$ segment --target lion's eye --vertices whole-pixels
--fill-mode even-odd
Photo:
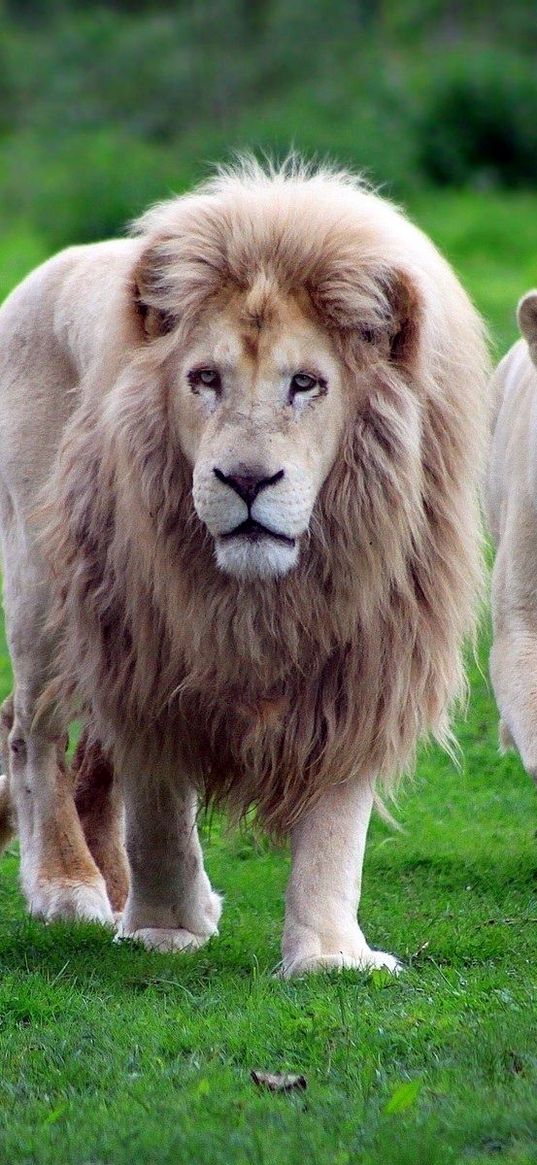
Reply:
[[[323,395],[327,392],[327,381],[319,376],[300,371],[294,374],[290,382],[289,395],[289,400],[291,404],[299,394],[303,396],[310,393],[313,399]]]
[[[198,391],[202,386],[213,390],[218,393],[221,388],[221,379],[219,374],[216,370],[209,368],[194,369],[188,373],[188,379],[191,387],[194,392]]]
[[[189,375],[189,381],[191,389],[196,392],[201,388],[212,388],[215,393],[219,393],[221,386],[220,374],[213,368],[193,368]]]
[[[297,373],[292,378],[290,387],[292,392],[307,392],[312,390],[319,383],[317,379],[310,375],[305,373]]]

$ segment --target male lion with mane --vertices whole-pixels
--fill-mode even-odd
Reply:
[[[483,399],[488,366],[481,322],[447,263],[405,216],[350,175],[289,163],[278,171],[246,160],[188,195],[159,204],[141,218],[129,239],[71,248],[42,265],[11,295],[0,314],[1,362],[0,492],[8,637],[15,678],[13,698],[3,709],[9,764],[3,787],[3,837],[19,827],[23,887],[30,909],[47,919],[80,916],[111,922],[128,889],[121,834],[123,803],[130,883],[119,932],[162,950],[194,949],[216,933],[222,904],[205,874],[196,825],[198,798],[228,805],[236,818],[255,805],[259,822],[276,836],[290,835],[292,858],[283,941],[284,975],[330,967],[398,967],[394,957],[369,947],[357,920],[365,841],[377,781],[390,783],[410,765],[422,733],[449,742],[449,712],[463,685],[462,644],[473,632],[481,562],[478,497],[485,429]],[[91,728],[78,761],[79,785],[65,766],[66,727],[75,707]]]

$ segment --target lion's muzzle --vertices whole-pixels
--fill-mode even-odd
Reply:
[[[268,476],[253,472],[226,475],[216,466],[213,471],[217,479],[230,487],[246,503],[248,510],[248,515],[243,521],[222,535],[223,539],[238,538],[246,538],[250,541],[257,542],[263,538],[269,537],[293,547],[296,539],[282,532],[264,524],[253,517],[251,510],[254,503],[260,492],[278,483],[284,476],[283,468]]]
[[[266,578],[287,573],[298,561],[298,539],[307,527],[311,513],[311,500],[308,495],[305,507],[301,502],[302,492],[292,471],[281,468],[270,474],[264,467],[239,465],[225,470],[219,466],[197,466],[194,476],[194,502],[198,514],[214,537],[217,563],[226,573],[243,578]]]

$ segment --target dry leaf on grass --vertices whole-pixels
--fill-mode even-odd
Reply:
[[[273,1092],[287,1092],[297,1089],[304,1090],[308,1087],[306,1079],[303,1075],[283,1074],[278,1074],[255,1070],[251,1070],[251,1078],[255,1084],[259,1087],[265,1088]]]

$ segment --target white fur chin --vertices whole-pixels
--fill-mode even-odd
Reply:
[[[238,536],[232,539],[215,538],[217,565],[227,574],[243,579],[256,579],[271,578],[284,575],[297,564],[299,553],[298,541],[289,546],[269,537],[262,538],[257,541],[252,541],[245,537]]]

